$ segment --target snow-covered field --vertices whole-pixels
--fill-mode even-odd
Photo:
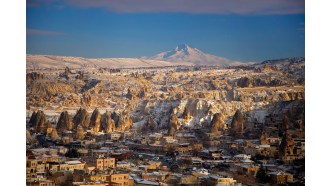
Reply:
[[[80,57],[60,56],[36,55],[27,55],[27,61],[26,65],[27,69],[43,69],[47,68],[58,69],[62,69],[66,67],[66,66],[72,69],[99,68],[130,68],[149,67],[153,67],[174,66],[179,64],[164,61],[147,59],[131,58],[84,58]],[[179,65],[193,65],[187,62],[183,62]]]

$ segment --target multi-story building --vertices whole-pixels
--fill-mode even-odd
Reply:
[[[96,168],[100,170],[105,170],[109,168],[115,168],[115,158],[98,158],[96,161]]]
[[[127,173],[123,174],[114,174],[110,175],[110,185],[115,186],[128,186],[129,184],[129,174]]]
[[[286,184],[288,182],[293,181],[293,175],[282,171],[277,171],[279,172],[270,172],[269,174],[271,178],[272,183],[279,184]]]

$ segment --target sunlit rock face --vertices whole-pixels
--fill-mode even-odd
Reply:
[[[176,133],[180,126],[179,121],[176,115],[176,113],[175,115],[172,111],[168,125],[169,129],[168,130],[168,135],[171,136],[175,136]]]
[[[89,127],[90,121],[89,115],[87,111],[85,110],[87,109],[84,109],[80,108],[77,112],[75,116],[73,118],[73,122],[76,129],[78,125],[80,125],[85,129],[87,129]]]
[[[46,117],[43,111],[39,110],[37,112],[33,112],[31,117],[29,123],[31,123],[35,130],[38,132],[46,134],[47,132],[47,128],[48,126],[46,121]]]
[[[83,140],[85,136],[84,131],[84,127],[83,129],[82,125],[79,124],[77,127],[76,135],[76,139],[82,140],[82,138]]]
[[[56,131],[62,132],[66,130],[71,131],[73,128],[73,123],[71,117],[67,111],[63,111],[65,112],[62,112],[59,118],[56,129],[58,130]]]
[[[35,130],[50,136],[53,130],[47,121],[50,117],[52,124],[56,123],[57,132],[61,136],[63,131],[68,130],[77,131],[79,124],[85,130],[91,129],[95,132],[111,132],[117,130],[121,131],[128,130],[133,127],[142,128],[146,131],[170,130],[172,135],[177,130],[186,129],[203,128],[210,132],[227,130],[241,134],[252,128],[254,123],[263,123],[266,115],[273,112],[275,107],[283,107],[277,104],[305,99],[304,78],[304,58],[291,59],[270,60],[263,63],[236,68],[203,67],[187,66],[165,67],[159,68],[155,65],[151,68],[112,69],[106,66],[90,66],[86,60],[81,68],[73,66],[34,73],[32,69],[27,74],[27,112],[43,110],[45,117],[39,111],[32,114],[30,121]],[[84,59],[61,57],[50,57],[39,56],[44,67],[46,61],[56,59],[64,61],[73,65],[78,65],[75,61]],[[195,53],[192,47],[183,46],[174,51],[184,54],[185,49],[190,54]],[[244,122],[235,114],[238,109],[244,117]],[[94,60],[95,64],[106,64],[103,60]],[[302,122],[294,121],[297,128],[301,128]],[[142,60],[136,60],[149,66],[153,64]],[[63,78],[60,74],[63,74],[69,78]],[[65,109],[69,113],[62,113]],[[236,124],[232,124],[233,119]]]
[[[107,111],[102,115],[101,120],[101,129],[104,130],[105,133],[109,133],[114,131],[116,126],[115,127],[115,122],[111,117],[111,113],[108,111]]]
[[[224,129],[225,128],[225,124],[223,119],[223,115],[220,113],[216,113],[215,115],[214,113],[211,123],[211,128],[210,132],[217,132]]]
[[[99,109],[95,109],[92,114],[90,120],[90,126],[91,126],[93,131],[95,132],[99,132],[101,128],[101,115],[99,111],[97,110]]]
[[[237,110],[234,115],[231,123],[231,128],[234,135],[238,136],[242,136],[244,132],[244,117],[240,110]]]

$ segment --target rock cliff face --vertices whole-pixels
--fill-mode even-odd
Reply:
[[[128,115],[126,114],[128,113],[123,112],[123,113],[119,115],[118,123],[117,126],[117,130],[124,131],[130,129],[132,126],[133,122],[130,116]]]
[[[244,117],[240,110],[237,110],[233,117],[231,124],[231,128],[234,135],[238,136],[242,136],[244,132]]]
[[[146,89],[144,88],[142,88],[138,93],[137,97],[138,96],[141,100],[142,99],[145,97],[146,93]]]
[[[170,120],[168,124],[168,134],[169,136],[173,136],[173,137],[175,136],[178,129],[179,129],[180,125],[179,121],[175,113],[172,111],[170,116]]]
[[[62,132],[66,130],[71,131],[73,128],[73,123],[71,118],[68,112],[67,111],[63,111],[65,112],[62,112],[59,118],[56,129],[60,132]]]
[[[155,122],[153,117],[152,116],[148,116],[147,118],[147,122],[145,124],[143,128],[143,131],[154,131],[156,129],[157,125],[157,123]]]
[[[58,133],[56,129],[55,129],[53,130],[52,131],[51,136],[52,140],[58,140],[59,138],[59,137]]]
[[[221,113],[218,113],[214,114],[214,115],[211,122],[211,132],[217,132],[221,130],[225,129],[225,125],[224,121],[223,116]]]
[[[191,120],[191,115],[190,110],[185,107],[184,111],[182,115],[183,119],[187,122]]]
[[[90,121],[89,115],[87,111],[85,110],[87,109],[84,109],[80,108],[77,112],[73,119],[74,126],[76,126],[73,128],[77,128],[78,125],[80,125],[85,129],[87,129],[89,127]]]
[[[101,120],[101,125],[102,131],[103,129],[105,133],[109,133],[114,131],[115,129],[115,122],[111,117],[111,113],[108,111],[107,111],[102,115]]]
[[[32,138],[30,133],[29,130],[26,130],[26,141],[30,143],[32,142]]]
[[[243,88],[248,87],[252,87],[252,82],[250,78],[246,77],[243,77],[239,79],[237,83],[238,86]]]
[[[44,79],[44,75],[36,72],[30,72],[32,73],[27,73],[26,76],[26,82],[29,83],[33,81],[42,80]]]
[[[76,140],[77,139],[81,140],[85,138],[85,135],[83,126],[80,124],[77,126],[76,136]]]
[[[54,129],[51,123],[50,122],[50,121],[45,122],[47,123],[46,126],[47,124],[46,134],[47,136],[51,136],[52,130]]]
[[[119,114],[115,112],[112,112],[111,115],[112,120],[113,119],[115,123],[115,127],[118,127],[119,118]]]
[[[145,127],[146,131],[156,131],[160,129],[176,131],[179,127],[168,123],[178,123],[185,128],[205,128],[210,131],[220,131],[228,126],[234,130],[232,123],[233,116],[237,110],[244,114],[244,124],[238,120],[234,119],[238,126],[235,130],[239,134],[243,133],[247,136],[250,128],[256,119],[262,124],[266,114],[272,112],[270,108],[279,102],[279,109],[283,108],[280,104],[286,102],[290,102],[294,100],[304,100],[304,59],[266,61],[265,63],[243,67],[220,69],[216,67],[201,67],[197,69],[190,67],[181,67],[142,69],[130,69],[111,71],[104,69],[81,69],[80,73],[75,70],[65,69],[65,74],[70,79],[59,78],[59,74],[63,74],[63,69],[48,72],[44,70],[37,73],[27,73],[27,110],[38,110],[42,108],[55,111],[72,110],[81,107],[88,110],[98,108],[102,111],[110,108],[112,113],[108,112],[100,117],[100,113],[92,119],[85,109],[79,109],[73,119],[73,127],[61,117],[57,128],[59,133],[65,130],[76,130],[80,124],[85,131],[93,126],[93,130],[109,132],[115,130],[126,130],[132,127]],[[52,129],[39,114],[38,119],[35,112],[30,119],[35,129],[48,135],[52,133]],[[298,129],[303,130],[303,121],[299,118],[290,118],[292,124]],[[175,109],[175,114],[171,113],[171,109]],[[217,113],[221,113],[220,117]]]
[[[127,99],[131,100],[135,98],[135,95],[133,95],[131,89],[129,88],[127,92],[126,97]]]
[[[99,109],[95,109],[92,114],[91,117],[90,122],[90,126],[91,126],[93,131],[96,132],[100,132],[101,126],[101,115],[99,111],[97,110]]]
[[[33,112],[31,117],[29,123],[31,123],[35,130],[38,132],[46,134],[47,130],[47,126],[46,119],[45,115],[43,111],[38,110],[37,112]]]
[[[91,94],[89,92],[85,92],[82,94],[81,103],[83,106],[93,106],[94,104],[94,99],[93,101]]]
[[[293,151],[294,147],[295,144],[291,135],[286,132],[285,132],[281,140],[279,147],[279,153],[281,157],[284,157],[288,155],[293,155]]]
[[[34,95],[38,97],[45,98],[49,99],[50,97],[54,97],[60,94],[65,94],[69,92],[74,92],[74,88],[70,85],[62,83],[63,82],[44,81],[33,81],[27,86],[29,86],[27,89],[27,94],[29,94]]]

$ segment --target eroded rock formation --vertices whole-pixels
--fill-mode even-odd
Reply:
[[[53,129],[51,133],[51,136],[52,140],[58,140],[59,138],[59,137],[58,133],[56,129]]]
[[[175,136],[178,129],[179,129],[180,125],[179,121],[175,113],[172,110],[170,117],[170,119],[168,125],[169,129],[168,127],[168,134],[169,136],[173,136],[173,137]]]
[[[35,130],[38,132],[46,134],[47,130],[47,126],[46,119],[44,112],[40,110],[36,111],[38,112],[33,112],[31,117],[29,123],[31,123]]]
[[[56,129],[60,132],[62,132],[66,130],[71,131],[73,128],[73,123],[71,118],[68,112],[67,111],[63,111],[60,116],[58,121]]]
[[[85,138],[85,135],[83,126],[80,124],[77,126],[76,136],[76,140],[77,139],[81,140]]]
[[[216,113],[215,115],[214,113],[211,123],[211,132],[217,132],[224,129],[225,127],[224,118],[223,120],[223,115],[220,113]]]
[[[240,110],[237,110],[234,115],[231,123],[231,128],[234,135],[238,136],[242,136],[244,132],[244,117]]]
[[[73,122],[75,127],[73,128],[77,128],[78,125],[80,125],[85,129],[87,129],[89,127],[90,121],[89,115],[87,111],[85,110],[87,109],[84,109],[80,108],[77,112],[75,116],[73,118]]]
[[[100,132],[101,126],[101,115],[97,108],[93,111],[93,112],[90,119],[90,126],[91,126],[93,131],[96,132]]]
[[[109,133],[114,131],[115,129],[115,122],[111,117],[111,113],[108,111],[107,111],[102,115],[101,119],[101,123],[102,131],[103,129],[105,133]]]

